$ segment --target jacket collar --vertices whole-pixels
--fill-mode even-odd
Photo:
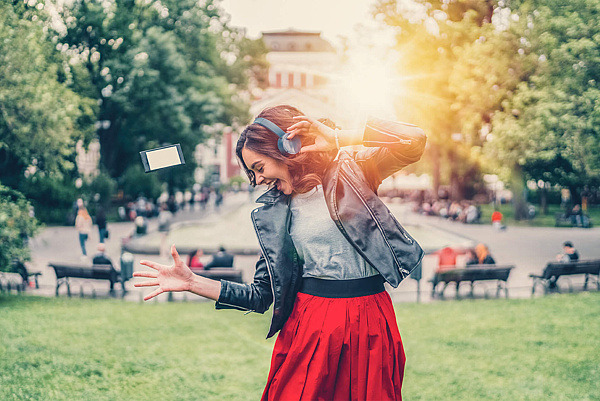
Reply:
[[[275,203],[281,199],[285,199],[289,197],[290,196],[286,195],[280,191],[275,187],[274,187],[267,191],[257,198],[256,203],[271,204]]]

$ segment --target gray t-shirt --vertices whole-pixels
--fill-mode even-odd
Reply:
[[[292,214],[290,233],[298,254],[304,263],[303,277],[312,277],[326,279],[342,280],[369,277],[379,274],[373,267],[366,262],[341,233],[330,216],[321,185],[304,194],[295,194],[292,198],[290,206]]]

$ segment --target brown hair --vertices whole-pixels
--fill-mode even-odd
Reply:
[[[249,178],[251,185],[256,186],[255,174],[247,167],[242,157],[242,149],[245,147],[250,150],[271,158],[285,165],[288,169],[292,180],[291,185],[297,193],[304,193],[322,183],[323,175],[327,167],[335,157],[337,151],[323,152],[310,152],[291,155],[283,155],[277,147],[278,135],[261,125],[252,123],[246,127],[239,137],[236,147],[236,154],[242,166]],[[257,117],[268,119],[285,131],[298,120],[293,120],[294,116],[305,115],[301,111],[291,105],[281,105],[264,109]],[[301,141],[303,147],[314,143],[314,138],[303,136]],[[337,128],[332,121],[325,119],[318,120],[332,128]]]

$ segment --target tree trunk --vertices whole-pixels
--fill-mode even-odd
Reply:
[[[431,148],[432,170],[432,175],[433,197],[437,201],[439,198],[440,176],[441,172],[440,171],[440,157],[439,146],[435,145],[431,147]]]
[[[548,214],[548,210],[547,191],[546,184],[545,181],[543,185],[540,189],[540,206],[541,212],[544,216]]]
[[[511,187],[513,194],[514,216],[516,221],[523,220],[527,219],[528,215],[527,206],[525,196],[525,182],[523,177],[521,165],[515,164],[512,171],[511,180]]]

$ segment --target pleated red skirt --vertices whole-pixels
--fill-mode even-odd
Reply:
[[[389,293],[385,291],[377,294],[351,298],[324,298],[298,292],[291,315],[280,332],[275,344],[267,383],[262,397],[264,401],[320,400],[355,400],[359,401],[374,400],[400,400],[405,361],[405,355]]]

